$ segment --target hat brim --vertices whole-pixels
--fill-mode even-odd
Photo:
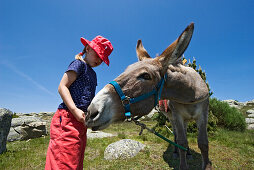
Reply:
[[[92,48],[103,61],[105,63],[109,66],[109,60],[107,58],[103,58],[100,53],[96,51],[96,48],[94,48],[94,45],[97,45],[94,43],[89,42],[91,41],[84,39],[86,38],[81,37],[81,39],[80,39],[82,44],[85,46],[88,45]]]
[[[82,44],[85,46],[91,42],[85,39],[86,38],[81,37],[81,39],[80,39]]]

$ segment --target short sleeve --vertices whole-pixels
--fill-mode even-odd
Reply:
[[[71,71],[72,71],[76,72],[78,76],[84,71],[86,71],[86,64],[82,63],[84,62],[80,60],[75,60],[68,66],[68,70],[67,68],[66,72]]]

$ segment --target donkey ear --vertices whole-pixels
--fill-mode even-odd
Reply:
[[[151,58],[149,54],[147,52],[143,46],[142,41],[140,40],[138,40],[136,48],[136,51],[139,61],[141,61],[148,58]]]
[[[194,28],[194,23],[191,23],[175,41],[159,56],[157,58],[159,61],[160,62],[162,63],[163,67],[167,67],[169,64],[176,63],[181,56],[182,56],[184,52],[187,48],[192,37],[193,32]]]

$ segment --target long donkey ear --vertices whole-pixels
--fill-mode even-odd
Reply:
[[[148,58],[151,58],[149,54],[147,52],[143,46],[142,41],[140,40],[138,40],[136,48],[136,51],[139,61],[141,61]]]
[[[193,32],[194,28],[194,23],[189,24],[187,27],[179,37],[159,56],[156,59],[160,62],[161,62],[163,67],[166,68],[167,68],[168,65],[174,63],[182,56],[184,52],[187,48],[192,37]]]

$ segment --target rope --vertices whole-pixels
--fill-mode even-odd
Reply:
[[[141,135],[144,129],[147,129],[149,132],[154,134],[162,139],[175,146],[185,151],[189,150],[183,147],[184,146],[179,145],[176,143],[170,140],[157,132],[152,129],[148,128],[144,123],[140,123],[137,119],[132,118],[131,120],[135,122],[135,124],[141,127],[141,131],[140,131],[139,135]]]

